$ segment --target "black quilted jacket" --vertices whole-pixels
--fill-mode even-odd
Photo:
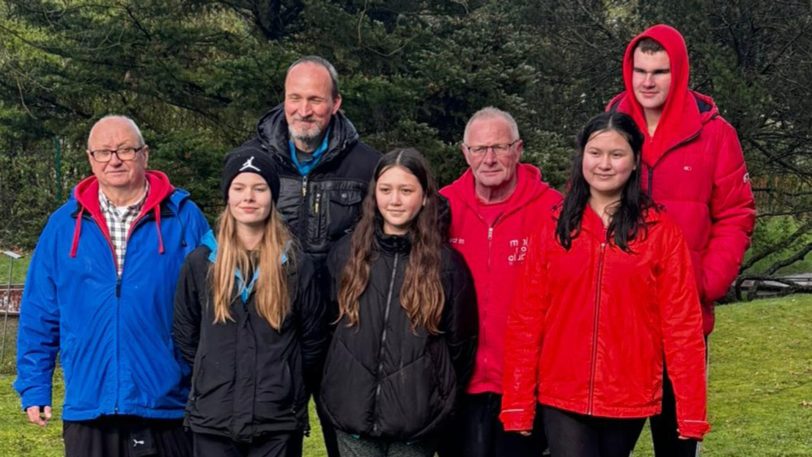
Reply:
[[[412,330],[410,320],[398,301],[411,245],[406,237],[384,235],[379,231],[374,241],[376,249],[372,260],[369,283],[360,300],[359,324],[348,328],[344,320],[337,323],[327,355],[320,392],[323,409],[334,426],[345,432],[365,436],[409,441],[428,436],[438,430],[453,410],[459,393],[463,391],[472,373],[478,328],[476,298],[471,275],[462,257],[448,246],[443,247],[441,278],[446,299],[438,335],[429,335],[422,326]],[[341,271],[349,256],[350,237],[345,237],[334,248],[327,261],[335,291]]]

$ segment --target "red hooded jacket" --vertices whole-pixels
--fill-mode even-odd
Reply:
[[[543,224],[552,222],[552,208],[561,201],[561,195],[542,181],[539,169],[531,165],[519,163],[517,172],[518,180],[516,189],[507,201],[505,211],[492,225],[488,225],[480,213],[478,198],[475,192],[473,172],[469,169],[458,179],[440,191],[450,202],[452,219],[449,235],[452,246],[463,255],[472,273],[477,295],[479,318],[479,335],[474,372],[467,391],[472,394],[488,392],[501,394],[502,388],[505,328],[513,291],[519,284],[521,267],[524,263],[531,236],[537,233]]]
[[[600,218],[588,205],[584,212],[580,234],[573,239],[570,250],[563,249],[555,237],[555,226],[548,225],[533,245],[541,248],[531,251],[521,284],[519,306],[512,308],[508,320],[509,331],[506,342],[505,379],[501,418],[506,430],[531,430],[536,402],[580,414],[614,418],[644,418],[661,412],[663,356],[675,391],[679,434],[700,440],[709,429],[706,418],[705,355],[701,312],[688,250],[678,227],[662,213],[651,210],[646,217],[649,228],[629,244],[630,254],[606,239],[606,231]]]
[[[613,98],[606,110],[617,110],[631,115],[646,138],[643,149],[643,186],[657,203],[663,205],[682,230],[691,252],[703,309],[704,333],[709,334],[714,327],[713,302],[723,297],[737,275],[755,223],[755,205],[741,147],[735,130],[722,116],[711,98],[688,89],[689,65],[685,41],[677,30],[667,25],[655,25],[634,38],[627,47],[623,62],[625,91]],[[645,37],[652,38],[664,47],[670,59],[671,75],[670,90],[654,135],[649,135],[644,112],[634,95],[632,83],[634,50],[639,40]]]

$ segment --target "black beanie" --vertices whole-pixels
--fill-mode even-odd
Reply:
[[[231,183],[238,174],[248,172],[255,173],[261,176],[266,182],[271,190],[274,206],[278,199],[280,184],[275,165],[271,159],[266,153],[242,150],[238,150],[230,153],[224,158],[224,166],[221,185],[225,201],[228,202],[228,193]]]

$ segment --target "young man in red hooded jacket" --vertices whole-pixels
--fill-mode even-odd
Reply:
[[[689,65],[687,49],[683,36],[675,29],[666,25],[655,25],[634,38],[626,49],[623,62],[624,91],[612,99],[606,110],[617,110],[631,115],[645,136],[643,151],[643,187],[656,202],[662,205],[681,228],[690,248],[703,310],[703,327],[706,337],[712,331],[714,322],[713,303],[723,297],[737,274],[750,240],[755,220],[755,208],[749,177],[736,131],[720,114],[718,108],[710,97],[688,89]],[[662,414],[651,419],[651,425],[656,457],[697,455],[696,442],[678,439],[672,385],[665,375]]]

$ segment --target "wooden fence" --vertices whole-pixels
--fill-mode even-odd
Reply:
[[[19,313],[23,287],[23,284],[12,284],[10,288],[7,286],[0,286],[0,315],[4,315],[7,311],[9,315],[18,315]]]

